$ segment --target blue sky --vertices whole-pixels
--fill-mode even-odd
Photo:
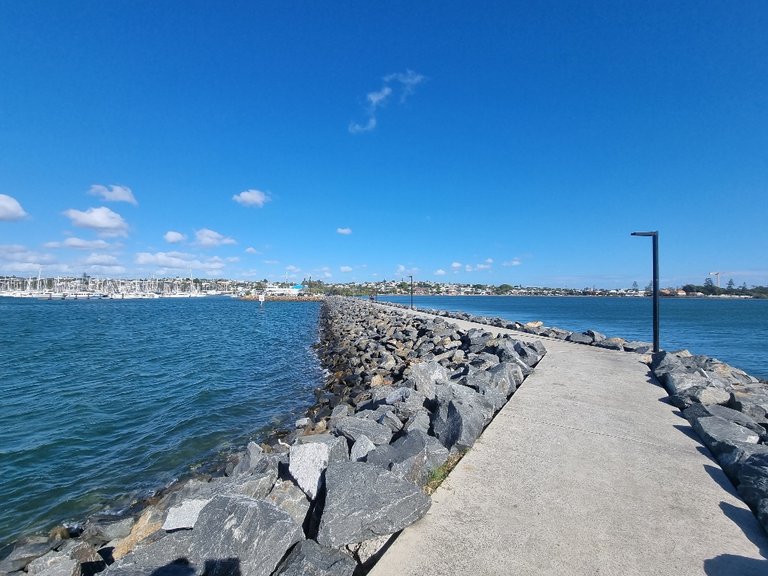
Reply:
[[[112,1],[0,2],[0,274],[132,277],[158,275],[284,280],[319,279],[331,282],[401,279],[582,287],[626,287],[650,282],[651,242],[629,236],[634,230],[660,230],[662,286],[702,283],[712,270],[739,283],[768,285],[768,5],[764,2],[511,2],[144,2]]]

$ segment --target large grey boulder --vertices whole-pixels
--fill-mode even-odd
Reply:
[[[360,461],[365,459],[368,454],[376,448],[376,446],[365,435],[361,435],[355,442],[350,452],[350,461]]]
[[[163,524],[162,529],[166,531],[171,531],[181,529],[193,529],[198,518],[200,511],[209,503],[210,499],[193,499],[183,501],[182,503],[169,509],[165,520]]]
[[[400,477],[422,486],[427,483],[432,472],[447,460],[449,452],[436,438],[418,430],[413,430],[391,444],[379,447],[368,454],[366,462],[382,467],[396,474]]]
[[[437,361],[418,363],[410,366],[408,377],[412,384],[413,388],[421,393],[428,399],[433,399],[434,395],[435,385],[447,383],[450,378],[448,370]]]
[[[392,435],[392,430],[388,427],[369,419],[351,416],[341,418],[335,421],[333,425],[335,431],[354,442],[361,436],[365,435],[372,442],[376,445],[386,444],[390,442]]]
[[[217,496],[201,511],[189,544],[189,558],[199,565],[210,559],[238,559],[240,574],[244,576],[269,576],[291,546],[303,539],[302,529],[287,512],[268,502],[237,496]],[[230,576],[225,563],[208,568],[205,576]]]
[[[739,492],[747,503],[756,511],[758,519],[768,532],[768,454],[755,454],[746,460],[742,466],[739,477],[740,482],[738,488]]]
[[[102,573],[106,576],[145,576],[151,574],[159,576],[184,576],[203,575],[203,565],[196,565],[190,556],[189,549],[193,532],[188,530],[183,530],[171,533],[157,540],[139,545],[134,551],[121,558]]]
[[[317,541],[324,546],[336,547],[359,542],[401,530],[425,515],[431,504],[431,499],[416,486],[392,473],[370,464],[349,462],[330,465],[326,472],[326,501],[318,532]]]
[[[728,451],[731,447],[733,442],[739,442],[757,444],[760,438],[758,434],[737,424],[716,416],[704,417],[694,420],[693,427],[699,435],[704,443],[717,458],[722,451]]]
[[[303,525],[310,507],[310,503],[303,491],[291,481],[279,481],[274,486],[265,499],[288,513],[298,525]]]
[[[133,526],[134,522],[133,518],[128,517],[120,520],[114,520],[92,519],[87,522],[80,537],[83,540],[96,546],[100,546],[108,542],[122,538],[124,538],[129,535]]]
[[[233,470],[232,475],[237,476],[244,473],[250,472],[263,456],[263,450],[259,445],[252,441],[248,443],[248,444],[245,452],[240,456],[240,460]]]
[[[322,486],[322,476],[323,472],[331,461],[346,460],[347,456],[346,440],[342,438],[328,435],[302,437],[303,442],[295,444],[290,447],[290,457],[289,472],[300,487],[310,499],[314,499],[317,495]]]
[[[446,448],[450,449],[466,449],[472,446],[484,428],[492,418],[495,411],[494,403],[471,388],[457,384],[440,385],[436,390],[437,407],[432,414],[431,426],[434,434]]]
[[[29,563],[49,552],[52,548],[53,544],[47,541],[47,537],[39,540],[32,539],[29,541],[18,543],[16,545],[10,554],[0,561],[0,573],[12,572],[24,569]]]
[[[338,550],[320,545],[312,540],[303,540],[294,547],[275,572],[275,576],[352,576],[357,564],[353,559]]]
[[[754,444],[735,441],[730,443],[727,448],[723,447],[717,459],[723,469],[736,486],[739,486],[742,466],[751,456],[759,454],[768,454],[768,445],[762,444]]]
[[[81,576],[81,566],[77,561],[66,556],[58,555],[54,558],[50,559],[46,567],[42,569],[36,569],[26,572],[32,576]]]
[[[517,341],[508,337],[498,338],[495,347],[495,352],[501,362],[511,362],[519,366],[524,376],[528,375],[532,372],[532,368],[527,364],[517,352],[516,347]]]
[[[51,576],[55,575],[68,576],[80,576],[81,572],[80,563],[76,560],[63,553],[52,551],[39,558],[37,558],[28,564],[26,568],[26,573],[30,576],[39,576],[45,574]]]
[[[399,389],[398,399],[390,403],[393,405],[395,414],[402,420],[407,420],[417,413],[423,410],[427,398],[423,393],[408,387],[404,387]],[[434,398],[434,389],[432,392],[432,398]]]
[[[698,372],[690,372],[683,368],[679,368],[669,372],[663,372],[657,375],[670,395],[679,395],[689,389],[696,387],[705,387],[709,384],[705,375]]]
[[[482,395],[487,397],[494,405],[494,410],[498,411],[506,402],[523,380],[523,375],[520,367],[511,362],[501,362],[487,370],[470,372],[466,378],[466,385],[474,389]]]
[[[517,341],[514,345],[515,350],[526,365],[532,368],[539,362],[546,352],[543,344],[538,341],[524,342]]]
[[[409,418],[403,427],[406,432],[410,432],[414,430],[420,430],[425,433],[428,433],[430,428],[430,412],[425,409],[422,409]]]
[[[739,411],[720,405],[703,405],[692,407],[684,412],[684,415],[690,420],[697,417],[716,416],[737,424],[754,432],[763,437],[768,433],[768,431],[750,416]]]
[[[616,337],[612,337],[597,341],[594,342],[594,346],[619,351],[624,351],[624,339]]]
[[[748,415],[761,424],[768,424],[768,386],[761,386],[747,389],[734,390],[731,394],[729,405],[739,411]]]
[[[572,342],[582,344],[591,344],[594,342],[594,338],[586,333],[582,333],[572,332],[566,338],[566,340]]]

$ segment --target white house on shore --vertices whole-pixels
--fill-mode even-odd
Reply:
[[[267,296],[297,296],[304,289],[303,285],[297,284],[290,287],[282,287],[275,285],[268,285],[265,290]]]

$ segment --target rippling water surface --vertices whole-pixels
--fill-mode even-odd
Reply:
[[[269,302],[264,305],[225,298],[211,298],[117,301],[46,301],[0,298],[0,545],[18,535],[48,528],[55,522],[81,519],[88,513],[106,510],[146,495],[188,471],[190,466],[227,448],[240,446],[303,413],[313,399],[312,390],[322,382],[322,372],[310,347],[317,340],[318,303]]]
[[[660,300],[660,346],[669,350],[685,348],[694,353],[715,357],[762,379],[768,379],[768,300],[757,300],[668,298]],[[547,326],[576,331],[591,329],[632,340],[652,342],[652,298],[580,297],[424,297],[414,296],[414,305],[418,307],[462,311],[481,316],[499,317],[512,321],[528,322],[540,320]],[[387,300],[409,305],[409,296],[383,297],[379,300]]]

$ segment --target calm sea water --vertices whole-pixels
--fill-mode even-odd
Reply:
[[[660,344],[663,349],[674,350],[684,348],[694,353],[712,356],[762,379],[768,379],[768,300],[698,299],[669,298],[660,300]],[[597,330],[609,336],[617,336],[631,340],[652,341],[652,298],[578,297],[414,297],[414,305],[418,307],[461,311],[481,316],[498,317],[513,321],[527,322],[541,320],[545,325],[574,331]],[[408,305],[410,296],[383,297],[379,298]]]
[[[147,301],[46,301],[0,298],[0,546],[15,536],[49,528],[57,522],[82,519],[86,514],[113,509],[156,490],[189,470],[190,466],[229,448],[239,447],[302,414],[314,399],[312,392],[322,382],[322,372],[310,347],[316,340],[319,304],[269,302],[264,305],[225,298],[168,299]]]

